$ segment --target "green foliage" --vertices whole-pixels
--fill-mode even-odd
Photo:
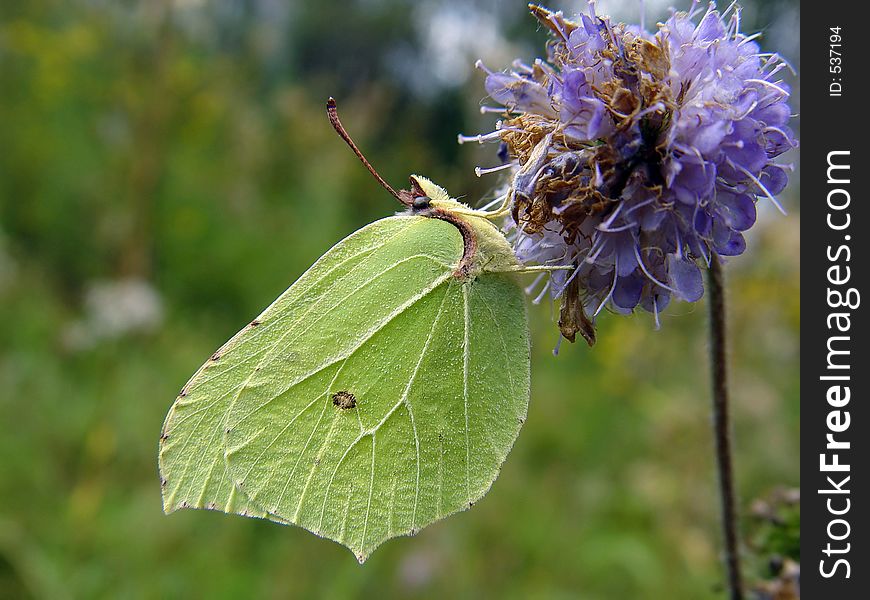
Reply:
[[[769,493],[753,502],[750,509],[751,518],[747,528],[747,535],[749,552],[746,557],[750,587],[755,595],[760,599],[790,600],[799,598],[800,582],[800,490],[796,488],[775,488]]]
[[[756,500],[752,506],[751,514],[753,518],[749,528],[748,537],[754,560],[759,566],[760,577],[770,576],[770,562],[781,563],[785,560],[790,560],[796,563],[800,563],[800,494],[798,489],[776,489],[765,498]]]

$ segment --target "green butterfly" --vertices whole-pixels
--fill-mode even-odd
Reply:
[[[513,274],[550,268],[521,266],[491,218],[503,215],[506,207],[488,214],[451,199],[444,189],[419,176],[411,176],[411,189],[395,192],[371,167],[342,128],[331,98],[328,111],[333,125],[378,180],[407,207],[409,212],[374,222],[336,244],[274,302],[216,352],[186,383],[167,415],[160,441],[159,464],[165,513],[182,508],[204,508],[294,524],[349,547],[361,563],[387,538],[415,534],[421,527],[474,505],[490,488],[526,417],[530,390],[529,335],[523,293]]]

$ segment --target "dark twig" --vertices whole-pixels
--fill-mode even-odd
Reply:
[[[721,517],[725,548],[725,559],[728,577],[729,596],[731,600],[743,600],[743,586],[740,563],[738,527],[736,512],[735,489],[732,460],[727,373],[726,323],[723,273],[720,258],[714,252],[708,273],[709,289],[712,386],[713,398],[713,423],[721,505]]]

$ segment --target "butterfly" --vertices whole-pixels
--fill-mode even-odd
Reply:
[[[158,448],[164,512],[185,508],[211,509],[296,525],[347,546],[362,563],[376,547],[392,537],[416,534],[422,527],[474,505],[492,485],[526,418],[530,392],[530,344],[524,296],[515,273],[550,269],[543,266],[523,267],[493,220],[505,214],[506,206],[490,213],[470,208],[424,177],[412,175],[410,190],[394,191],[369,164],[340,123],[334,101],[330,98],[327,111],[334,127],[380,183],[407,208],[405,212],[373,222],[336,244],[269,306],[213,354],[186,383],[167,414]]]

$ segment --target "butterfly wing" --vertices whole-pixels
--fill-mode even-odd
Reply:
[[[201,412],[188,410],[187,420],[208,412],[217,427],[209,430],[207,483],[220,477],[232,501],[248,503],[247,512],[295,524],[348,546],[362,562],[383,540],[409,533],[472,504],[488,490],[515,438],[526,413],[529,391],[528,333],[522,293],[508,275],[488,273],[465,283],[452,275],[462,255],[462,239],[454,225],[435,219],[397,217],[377,222],[336,246],[257,320],[261,322],[234,346],[232,339],[214,366],[235,355],[234,368],[217,391],[227,397],[217,406],[213,388],[199,398]],[[380,244],[343,263],[330,256],[368,229]],[[202,475],[183,485],[202,507]],[[209,377],[197,374],[185,399],[194,396]],[[198,463],[184,473],[183,479],[206,470]],[[390,235],[380,235],[381,224],[390,226]],[[213,459],[217,445],[224,462]],[[341,272],[323,267],[344,264]],[[175,476],[165,472],[168,489]],[[177,493],[168,509],[179,507]],[[188,464],[202,457],[189,455]]]
[[[412,217],[391,217],[376,222],[356,232],[334,246],[258,317],[221,347],[191,378],[182,389],[165,420],[160,442],[159,459],[164,511],[169,513],[180,508],[206,508],[250,516],[269,517],[234,486],[225,474],[223,440],[227,410],[241,388],[258,366],[263,356],[274,351],[280,339],[295,322],[310,318],[312,306],[352,272],[395,239],[407,240],[424,219]],[[459,250],[449,247],[437,257],[445,263]],[[280,378],[285,373],[286,365],[273,375]]]

